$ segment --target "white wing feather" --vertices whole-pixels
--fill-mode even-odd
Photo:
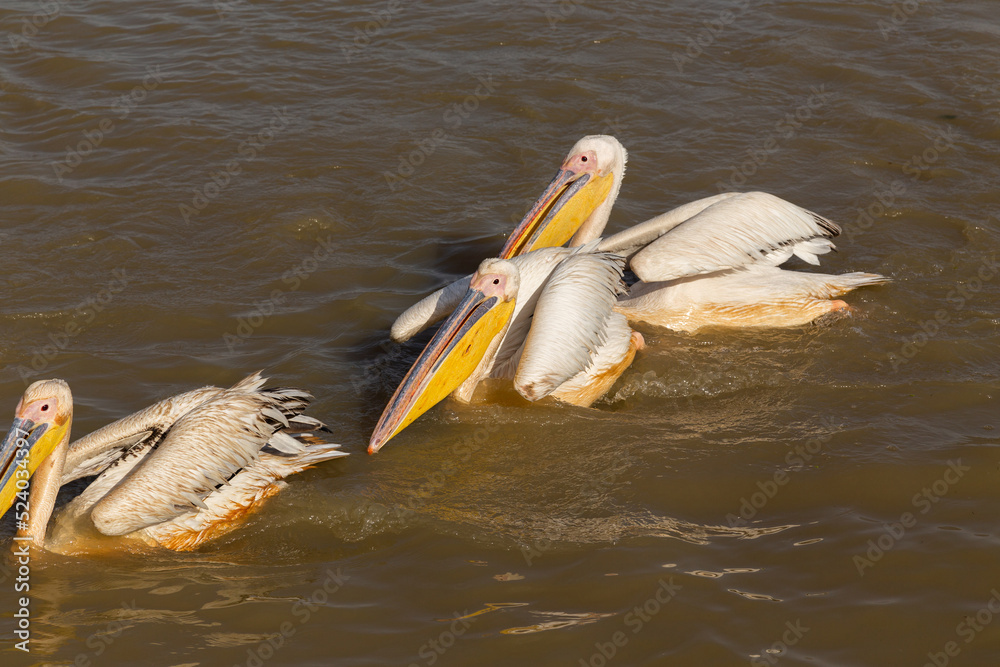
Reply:
[[[218,387],[205,387],[173,396],[103,427],[77,440],[70,445],[61,482],[62,486],[76,479],[99,474],[130,450],[136,450],[149,444],[148,440],[157,441],[180,416],[209,399],[226,390]]]
[[[622,280],[624,258],[608,253],[594,253],[595,242],[581,247],[578,252],[561,262],[547,281],[534,309],[531,328],[526,337],[514,381],[516,390],[529,400],[537,400],[548,395],[567,380],[587,368],[599,348],[605,343],[607,320],[619,294],[625,290]]]
[[[491,372],[491,377],[513,379],[526,338],[534,322],[534,314],[537,302],[553,273],[564,259],[580,251],[576,248],[547,247],[514,257],[510,261],[517,267],[519,275],[519,287],[509,327],[497,352]],[[593,249],[593,244],[582,247]]]
[[[690,202],[601,240],[597,248],[598,251],[611,252],[630,259],[634,254],[674,228],[712,205],[738,195],[738,193],[728,192]]]
[[[290,389],[258,391],[265,380],[255,373],[230,389],[220,393],[182,416],[167,432],[162,442],[125,476],[93,507],[92,518],[96,527],[106,535],[123,535],[176,517],[197,508],[204,509],[204,500],[217,486],[257,459],[260,451],[282,424],[265,413],[270,408],[286,412],[286,417],[305,407],[309,394]]]
[[[671,225],[670,230],[631,257],[630,268],[645,282],[663,281],[757,264],[776,266],[795,254],[810,263],[819,264],[816,255],[831,251],[834,245],[828,240],[841,232],[836,224],[816,214],[767,193],[751,192],[722,198],[714,197],[711,204],[684,221]]]

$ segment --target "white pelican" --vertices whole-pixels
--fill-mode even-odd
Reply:
[[[392,339],[401,342],[452,313],[451,319],[442,326],[397,390],[372,436],[368,452],[374,453],[405,426],[452,391],[461,400],[468,400],[476,384],[484,377],[512,377],[519,392],[531,401],[546,395],[587,406],[606,392],[643,345],[643,337],[609,312],[609,308],[633,321],[641,321],[690,332],[706,326],[795,326],[848,306],[831,298],[858,287],[887,281],[878,274],[852,273],[835,276],[785,271],[777,267],[793,255],[818,265],[816,256],[834,249],[829,239],[841,232],[834,222],[766,193],[726,193],[687,204],[606,239],[600,240],[619,190],[627,161],[626,150],[614,137],[599,135],[580,139],[564,161],[558,173],[510,237],[497,260],[486,260],[477,273],[432,293],[399,316],[392,328]],[[543,295],[571,256],[581,266],[616,265],[615,291],[619,293],[622,256],[641,280],[617,302],[601,302],[582,291],[544,314],[534,297],[540,287]],[[505,302],[507,292],[490,288],[489,279],[514,282],[510,276],[519,274],[521,289],[530,284],[532,296],[515,307],[509,331],[504,332],[505,315],[492,316],[487,339],[471,337],[478,321]],[[605,337],[610,348],[579,355],[567,366],[572,342],[590,336]],[[549,380],[543,393],[530,390],[537,378],[550,376],[565,382],[567,367],[583,374],[574,378],[576,390]],[[556,248],[568,242],[579,250]],[[603,329],[586,329],[603,322]],[[489,303],[481,314],[476,308]]]
[[[73,406],[69,385],[58,379],[35,382],[27,388],[15,411],[15,420],[0,450],[0,516],[15,503],[20,536],[44,547],[47,527],[59,487],[75,479],[100,474],[79,496],[72,500],[56,521],[62,526],[68,524],[74,537],[91,526],[104,535],[130,537],[178,551],[189,550],[236,527],[238,521],[286,485],[281,479],[323,461],[347,454],[313,434],[328,429],[319,421],[302,413],[312,397],[300,389],[263,387],[265,380],[257,372],[230,388],[207,387],[176,395],[104,427],[69,445]],[[30,476],[30,499],[23,490]]]
[[[763,192],[721,194],[692,202],[600,241],[597,250],[624,255],[640,280],[615,307],[632,322],[641,321],[691,333],[705,326],[797,326],[827,313],[848,308],[846,302],[831,299],[858,287],[888,282],[882,275],[856,272],[836,276],[787,271],[777,268],[794,254],[810,264],[819,265],[818,256],[835,248],[830,239],[840,233],[839,226],[821,216]],[[557,175],[508,240],[501,256],[512,256],[525,250],[570,242],[571,247],[589,242],[601,236],[621,185],[627,159],[626,149],[612,136],[595,135],[579,140],[565,159]]]
[[[452,392],[457,399],[468,403],[478,382],[487,377],[512,379],[516,390],[529,401],[549,396],[575,405],[588,406],[605,393],[631,362],[644,341],[613,308],[618,294],[625,288],[622,279],[624,260],[614,254],[598,252],[593,244],[575,249],[548,247],[507,259],[485,259],[474,275],[428,297],[404,313],[393,326],[393,337],[403,341],[448,311],[452,313],[430,341],[399,386],[382,415],[371,438],[368,452],[373,453],[420,415]]]

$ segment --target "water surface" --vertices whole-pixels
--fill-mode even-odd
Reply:
[[[426,665],[795,665],[993,664],[1000,653],[1000,632],[988,605],[1000,586],[998,570],[997,281],[1000,27],[993,2],[727,2],[357,3],[153,0],[140,4],[8,1],[0,11],[0,192],[4,298],[0,308],[0,409],[8,420],[28,381],[65,377],[76,395],[75,434],[82,434],[167,395],[205,384],[231,385],[256,368],[316,393],[314,409],[352,455],[307,471],[239,530],[188,555],[115,543],[104,555],[42,555],[31,562],[31,655],[0,645],[4,665]],[[528,403],[504,386],[488,386],[470,407],[443,402],[372,458],[363,451],[379,413],[426,338],[391,346],[387,328],[404,307],[492,256],[578,137],[614,133],[630,151],[627,174],[608,229],[614,232],[677,205],[730,188],[773,192],[841,223],[846,230],[822,270],[886,273],[893,284],[852,294],[853,316],[785,331],[678,333],[643,328],[649,347],[594,409]],[[17,594],[10,574],[0,586],[0,637],[12,637]]]

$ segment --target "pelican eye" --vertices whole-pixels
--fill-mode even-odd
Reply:
[[[50,406],[46,403],[47,404],[43,404],[40,409],[43,412],[48,411],[49,407]]]
[[[497,279],[494,279],[493,283],[494,285],[498,285],[500,281],[499,281],[498,277]]]
[[[587,156],[583,155],[585,156],[581,156],[581,162],[587,162],[588,160]]]

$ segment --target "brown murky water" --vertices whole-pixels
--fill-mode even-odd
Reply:
[[[987,665],[1000,660],[998,357],[997,183],[1000,179],[1000,23],[992,0],[883,2],[467,3],[281,3],[265,0],[110,2],[6,2],[0,10],[3,298],[0,308],[0,414],[8,420],[27,381],[65,377],[77,396],[77,436],[173,392],[207,384],[231,384],[256,368],[316,393],[315,408],[352,455],[300,475],[243,528],[191,555],[142,550],[112,540],[107,555],[43,555],[30,563],[30,655],[15,649],[16,574],[8,566],[0,588],[0,662],[5,665],[730,665]],[[843,223],[846,230],[824,271],[881,271],[896,282],[850,296],[856,315],[796,330],[683,335],[644,329],[649,347],[594,410],[526,403],[510,390],[493,388],[470,407],[442,403],[372,458],[363,447],[388,397],[426,338],[398,348],[388,343],[388,325],[403,308],[495,252],[576,138],[612,132],[630,149],[629,167],[610,232],[723,188],[768,190]]]

